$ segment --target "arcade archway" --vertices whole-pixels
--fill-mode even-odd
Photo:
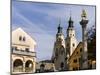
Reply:
[[[23,64],[22,60],[18,59],[16,59],[13,64],[13,71],[16,72],[22,72],[23,70]]]
[[[27,60],[29,61],[26,61],[25,66],[25,71],[28,72],[32,72],[33,70],[33,62],[31,60]]]

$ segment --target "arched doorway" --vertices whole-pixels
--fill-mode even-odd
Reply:
[[[13,71],[16,72],[22,72],[23,70],[23,64],[22,60],[18,59],[16,59],[13,64]]]
[[[65,63],[61,62],[60,67],[61,67],[61,71],[64,70],[64,64]]]
[[[29,61],[26,61],[25,66],[25,71],[28,72],[33,72],[33,62],[31,60],[27,60]]]
[[[45,70],[45,65],[42,63],[40,66],[40,72],[44,72]]]

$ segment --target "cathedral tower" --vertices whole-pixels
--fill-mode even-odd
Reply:
[[[66,50],[67,57],[68,59],[70,55],[71,56],[77,45],[77,40],[75,34],[75,30],[73,24],[74,23],[71,17],[71,15],[68,22],[68,27],[66,32],[67,34],[67,36],[65,40]]]
[[[52,57],[55,67],[56,70],[64,70],[65,68],[65,56],[66,52],[65,51],[65,41],[64,36],[62,32],[62,26],[61,28],[60,24],[59,22],[58,31],[56,35],[56,40],[54,44],[53,56]]]

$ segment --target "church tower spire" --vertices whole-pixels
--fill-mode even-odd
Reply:
[[[67,33],[67,37],[70,37],[75,36],[75,32],[73,23],[75,22],[73,21],[71,16],[72,15],[70,15],[68,23]]]
[[[73,25],[73,21],[70,15],[69,22],[68,20],[69,24],[68,28],[73,28],[74,26]]]
[[[68,28],[73,28],[74,27],[73,24],[72,15],[70,10],[70,15],[68,23],[68,25],[69,23]]]
[[[62,27],[60,26],[61,24],[61,20],[59,20],[58,31],[58,33],[62,33]]]
[[[68,21],[68,27],[66,33],[67,35],[65,41],[66,46],[67,58],[70,56],[71,56],[77,45],[77,40],[75,35],[74,22],[72,19],[71,14]]]

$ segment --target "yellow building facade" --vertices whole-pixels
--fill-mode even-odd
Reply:
[[[11,45],[12,43],[11,48],[11,72],[12,74],[27,73],[34,73],[36,69],[36,54],[35,50],[36,44],[35,40],[30,37],[23,29],[19,28],[13,31],[12,32],[12,41]]]
[[[76,48],[72,54],[69,58],[68,60],[68,64],[69,70],[81,70],[82,68],[82,62],[83,64],[82,59],[82,42],[80,42],[77,46]],[[87,63],[88,61],[88,69],[96,69],[96,60],[92,60],[92,58],[90,59],[88,59]],[[88,51],[88,57],[90,53]]]
[[[82,42],[80,42],[77,46],[73,53],[72,54],[69,58],[68,60],[69,70],[79,70],[80,69],[81,59],[82,47]]]

